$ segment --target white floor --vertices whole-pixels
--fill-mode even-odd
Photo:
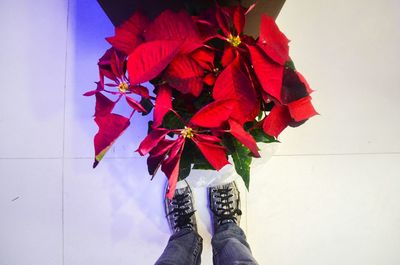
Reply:
[[[153,264],[162,251],[169,236],[161,202],[164,179],[162,175],[150,182],[146,172],[145,161],[133,152],[145,130],[143,121],[135,122],[95,170],[91,168],[93,152],[92,139],[98,128],[91,119],[93,112],[93,98],[84,98],[81,94],[93,88],[97,78],[96,67],[97,60],[108,46],[103,37],[112,35],[114,29],[95,1],[61,0],[21,1],[1,0],[0,5],[1,38],[0,49],[2,100],[0,107],[0,265],[70,265]],[[305,1],[287,1],[277,22],[291,40],[292,58],[316,91],[313,95],[315,106],[321,114],[298,129],[289,129],[282,134],[279,150],[265,165],[254,171],[249,194],[242,189],[244,215],[242,224],[259,264],[280,265],[360,265],[400,265],[400,127],[400,76],[398,71],[400,32],[400,3],[394,0],[370,1]],[[197,187],[198,220],[204,240],[203,264],[211,265],[210,223],[206,207],[204,189]]]

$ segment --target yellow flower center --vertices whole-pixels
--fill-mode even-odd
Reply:
[[[123,82],[122,82],[118,85],[118,90],[119,88],[120,92],[124,93],[128,90],[129,86],[127,83]]]
[[[193,129],[189,127],[185,126],[183,130],[182,129],[181,134],[184,138],[188,138],[190,139],[194,136],[193,131]]]
[[[237,47],[241,44],[241,40],[239,36],[237,35],[238,36],[233,36],[231,33],[227,39],[228,42],[231,43],[232,46]]]
[[[212,69],[213,74],[216,75],[220,72],[220,69],[217,67],[216,67]]]

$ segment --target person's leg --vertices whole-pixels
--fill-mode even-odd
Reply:
[[[165,249],[161,256],[154,265],[199,265],[201,261],[202,243],[202,238],[194,230],[188,229],[183,229],[176,233],[171,236]]]
[[[212,239],[213,255],[213,260],[215,265],[233,265],[237,264],[246,265],[258,265],[252,254],[244,232],[238,225],[240,222],[241,209],[240,211],[240,195],[235,183],[232,182],[227,184],[216,186],[209,188],[210,209],[212,213],[213,219],[214,234]]]
[[[246,237],[243,231],[237,224],[233,223],[228,223],[220,226],[215,233],[212,240],[213,252],[213,259],[215,265],[233,265],[237,264],[246,265],[254,265],[258,264],[254,258],[251,252],[250,247],[246,240]]]
[[[156,262],[155,265],[199,265],[201,261],[202,243],[202,237],[197,233],[197,229],[193,199],[193,195],[189,186],[185,183],[180,183],[183,188],[177,188],[173,197],[172,200],[166,199],[165,204],[166,215],[172,234],[164,251],[160,257]]]

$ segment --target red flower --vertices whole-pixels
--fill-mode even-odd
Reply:
[[[189,121],[184,128],[176,129],[154,128],[142,142],[137,151],[143,156],[150,153],[148,160],[149,169],[151,167],[154,175],[156,170],[161,164],[161,170],[167,175],[169,182],[169,189],[166,197],[172,198],[175,190],[176,183],[178,180],[180,158],[187,140],[193,141],[207,160],[216,170],[220,170],[224,166],[229,163],[226,157],[226,151],[224,147],[220,145],[221,139],[204,131],[200,128],[211,128],[218,129],[227,121],[233,109],[234,105],[232,100],[220,100],[207,105],[197,112]],[[175,134],[175,139],[166,139],[167,134]]]
[[[99,63],[100,82],[97,83],[97,89],[83,94],[86,96],[96,95],[95,122],[100,128],[94,139],[95,151],[95,161],[92,167],[96,167],[105,154],[120,135],[127,129],[130,124],[130,120],[135,111],[145,113],[145,108],[136,100],[129,95],[134,94],[141,96],[143,98],[149,98],[149,93],[146,87],[138,86],[134,86],[130,85],[129,81],[125,74],[126,56],[111,48],[100,58]],[[133,110],[128,118],[118,114],[112,113],[115,106],[124,96],[127,103]],[[104,93],[118,96],[116,100],[114,101],[105,96]],[[114,83],[105,83],[105,78],[112,81]],[[105,87],[115,88],[113,90],[105,89]]]
[[[228,67],[223,70],[217,79],[213,91],[213,99],[218,100],[229,98],[235,100],[235,107],[231,116],[241,124],[253,120],[258,114],[260,110],[260,105],[256,89],[246,73],[243,69],[244,68],[239,55]]]
[[[203,77],[203,81],[206,85],[211,86],[215,85],[214,84],[216,79],[220,72],[220,70],[215,64],[215,52],[212,48],[204,46],[204,47],[198,49],[190,54],[191,57],[195,60],[198,65],[200,65],[204,72]]]
[[[204,71],[202,68],[191,55],[192,52],[200,48],[204,45],[204,39],[202,39],[195,22],[187,13],[183,11],[176,13],[166,10],[147,26],[144,31],[144,36],[145,42],[140,45],[130,53],[128,61],[128,69],[130,82],[133,84],[139,84],[151,80],[158,76],[165,70],[163,77],[166,82],[172,87],[184,94],[191,94],[197,97],[201,92],[203,88],[203,83]]]
[[[287,68],[284,75],[281,95],[283,104],[277,103],[275,105],[269,114],[265,119],[263,123],[263,130],[268,134],[276,137],[288,126],[292,124],[296,124],[304,121],[317,114],[318,114],[311,103],[311,98],[308,94],[312,91],[302,75],[294,70]]]
[[[235,59],[239,52],[246,52],[244,44],[249,44],[255,41],[250,37],[243,34],[243,30],[245,25],[245,15],[254,7],[252,6],[247,10],[239,5],[235,7],[218,7],[216,10],[216,18],[219,27],[222,31],[223,35],[217,37],[227,42],[228,45],[225,47],[221,61],[222,66],[225,67],[227,66]]]
[[[127,55],[131,54],[131,52],[145,40],[143,34],[145,29],[149,23],[148,19],[144,16],[139,13],[134,13],[130,18],[121,25],[115,28],[115,36],[107,38],[107,40],[113,47]]]
[[[229,163],[227,159],[228,150],[234,161],[236,169],[248,186],[251,156],[260,157],[256,141],[270,142],[282,132],[288,126],[297,126],[317,113],[311,103],[311,89],[302,75],[296,71],[289,55],[288,39],[279,29],[272,18],[263,15],[258,40],[243,33],[246,15],[255,5],[247,9],[240,6],[233,7],[218,7],[194,18],[184,11],[176,12],[167,9],[152,21],[137,13],[115,29],[115,36],[106,39],[113,46],[100,59],[98,64],[100,79],[95,90],[87,92],[86,96],[96,95],[95,120],[100,129],[95,137],[95,167],[119,136],[127,129],[135,112],[147,115],[153,107],[153,119],[150,130],[136,151],[143,156],[149,154],[147,161],[150,175],[154,175],[160,167],[169,180],[168,198],[173,196],[178,178],[187,176],[189,167],[193,164],[197,167],[212,166],[216,171]],[[123,97],[133,111],[126,117],[112,112]],[[154,86],[153,95],[149,95],[149,90],[141,85],[148,81]]]
[[[270,58],[277,63],[281,65],[285,65],[285,64],[289,59],[289,47],[288,45],[289,41],[285,35],[280,31],[273,18],[263,14],[261,22],[259,38],[257,44],[267,55]]]

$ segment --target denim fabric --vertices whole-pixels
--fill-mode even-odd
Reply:
[[[256,265],[258,264],[253,257],[250,248],[249,244],[247,243],[245,234],[241,228],[237,225],[233,223],[227,223],[219,227],[215,233],[212,239],[213,255],[213,261],[214,265]]]
[[[228,223],[219,227],[212,238],[213,256],[214,265],[256,265],[258,264],[253,257],[246,239],[246,237],[242,229],[234,223]],[[199,265],[201,261],[202,243],[202,239],[196,232],[189,230],[182,230],[179,232],[172,235],[164,252],[155,264],[156,265]]]
[[[169,241],[162,255],[157,261],[154,265],[198,265],[201,263],[202,241],[203,241],[200,235],[199,235],[194,231],[190,229],[183,229],[178,232],[174,234],[170,237]]]

